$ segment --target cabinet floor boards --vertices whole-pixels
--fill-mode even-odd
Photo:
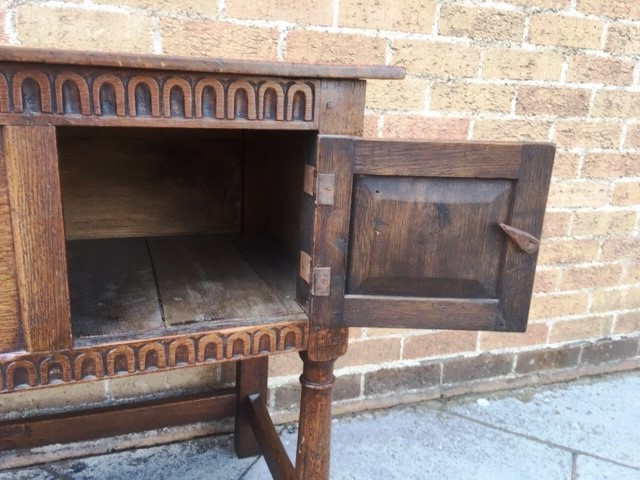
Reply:
[[[74,338],[121,335],[153,331],[169,328],[202,324],[210,328],[212,323],[220,322],[229,325],[229,321],[246,322],[278,320],[304,315],[302,309],[295,301],[295,267],[284,252],[267,239],[245,239],[237,235],[190,235],[163,237],[86,240],[69,241],[67,245],[72,324]]]

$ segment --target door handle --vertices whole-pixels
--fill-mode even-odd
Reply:
[[[535,254],[539,249],[540,241],[532,235],[526,232],[500,222],[499,226],[514,243],[519,248],[527,254]]]

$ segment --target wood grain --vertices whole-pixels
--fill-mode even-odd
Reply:
[[[188,57],[96,52],[6,47],[0,47],[0,61],[26,62],[52,64],[79,65],[85,66],[138,68],[192,72],[223,73],[249,75],[269,75],[316,78],[357,78],[404,79],[404,69],[399,67],[383,66],[347,66],[317,65],[220,59],[205,57]]]
[[[555,151],[552,145],[526,145],[522,154],[522,172],[516,188],[510,221],[506,222],[513,227],[526,232],[536,238],[540,238],[548,193]],[[513,331],[524,331],[526,327],[532,292],[537,258],[537,253],[531,254],[522,251],[512,242],[508,241],[503,269],[504,277],[499,294],[504,316],[495,327],[500,330]]]
[[[230,417],[234,414],[237,395],[231,388],[212,394],[203,394],[145,402],[129,405],[88,410],[65,414],[40,416],[8,422],[0,423],[0,450],[32,448],[45,445],[83,441],[104,437],[208,421],[220,418]]]
[[[69,348],[71,344],[71,328],[63,222],[55,131],[54,127],[26,127],[6,126],[2,131],[4,146],[4,160],[6,164],[15,250],[17,263],[16,268],[22,323],[26,346],[29,351],[43,351]]]
[[[340,324],[345,288],[345,276],[351,207],[352,177],[351,169],[354,143],[350,138],[326,140],[321,135],[318,146],[317,167],[318,174],[333,172],[336,179],[334,205],[316,205],[313,213],[314,217],[313,245],[312,250],[313,268],[330,268],[330,294],[326,296],[311,297],[310,320],[312,326],[335,326]],[[315,352],[309,353],[314,360]]]
[[[161,237],[149,239],[149,244],[158,282],[158,287],[162,301],[167,325],[175,325],[221,319],[258,319],[269,317],[286,316],[288,312],[276,293],[269,287],[268,283],[255,272],[236,248],[228,236],[192,236],[190,237]]]
[[[238,393],[237,409],[236,411],[234,431],[234,445],[236,453],[239,458],[244,458],[261,454],[261,449],[253,429],[250,421],[249,400],[249,396],[256,395],[266,398],[268,394],[267,384],[269,371],[268,362],[268,356],[246,360],[242,360],[236,363],[236,386]]]
[[[347,293],[359,294],[462,298],[496,298],[506,239],[503,232],[496,226],[507,219],[514,185],[512,181],[479,179],[370,176],[355,176],[347,287]]]
[[[468,299],[422,298],[363,295],[347,295],[344,304],[344,324],[350,326],[396,328],[409,328],[467,330],[493,330],[500,315],[500,307],[497,299]]]
[[[297,479],[329,480],[330,462],[332,392],[335,379],[333,372],[333,366],[335,358],[327,361],[317,362],[311,360],[306,352],[302,352],[301,357],[304,363],[303,372],[300,381],[302,388],[296,462]]]
[[[205,233],[239,232],[241,217],[242,145],[239,139],[210,139],[196,131],[176,132],[159,130],[130,132],[117,130],[110,136],[94,131],[64,130],[59,138],[60,168],[65,224],[67,239],[82,239]]]
[[[145,238],[134,239],[110,239],[73,241],[67,242],[67,250],[72,321],[74,338],[100,335],[124,333],[134,333],[163,327],[163,322],[151,260]]]
[[[0,153],[0,353],[23,348],[18,301],[18,294],[16,280],[16,269],[8,194],[6,172],[2,154]],[[0,152],[2,151],[2,145],[0,145]]]
[[[522,152],[522,144],[510,143],[487,143],[459,142],[455,143],[359,140],[355,148],[354,173],[365,173],[371,175],[418,176],[425,177],[453,177],[498,178],[506,179],[518,177]]]
[[[257,394],[251,395],[248,399],[248,416],[255,435],[261,448],[262,453],[274,480],[297,480],[296,472],[271,419],[265,401],[265,396]],[[321,478],[319,477],[301,477],[304,478]]]
[[[320,101],[319,132],[323,134],[350,135],[362,135],[364,120],[365,92],[366,86],[364,81],[354,81],[322,80]]]

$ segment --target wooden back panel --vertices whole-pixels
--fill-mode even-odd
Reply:
[[[6,169],[4,161],[0,160],[0,353],[13,350],[19,350],[22,346],[18,302],[18,295],[16,281],[15,258],[7,185]],[[2,142],[0,142],[0,159],[2,159]]]
[[[207,131],[149,129],[59,129],[58,143],[66,239],[85,239],[211,233],[231,233],[240,232],[242,196],[242,142],[240,133],[221,133]]]

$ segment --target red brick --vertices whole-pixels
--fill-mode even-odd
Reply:
[[[202,21],[182,21],[166,18],[160,20],[160,30],[162,38],[163,53],[175,55],[198,56],[206,56],[226,58],[237,58],[258,60],[277,60],[277,44],[279,33],[277,29],[271,28],[261,28],[241,26],[218,22]]]
[[[497,377],[507,375],[512,372],[514,358],[513,354],[492,355],[486,354],[477,357],[454,359],[443,363],[443,374],[442,383],[446,384],[472,381],[478,379]]]
[[[566,82],[591,83],[600,83],[608,85],[631,85],[633,80],[633,70],[635,65],[635,61],[624,59],[613,59],[590,55],[573,55],[568,57],[568,68],[566,76]]]
[[[602,148],[618,148],[621,136],[621,123],[612,121],[594,121],[572,120],[559,120],[556,125],[554,141],[560,147]]]
[[[609,316],[603,317],[598,317],[570,320],[560,320],[553,323],[549,335],[549,342],[554,343],[600,337],[602,337],[610,334],[613,317]]]
[[[636,357],[638,353],[638,338],[624,338],[619,340],[605,340],[584,347],[581,362],[586,364],[597,365],[604,363],[618,361]]]
[[[584,116],[588,114],[591,91],[587,89],[556,88],[521,86],[518,90],[516,108],[516,113],[523,115],[544,115],[567,116]]]
[[[469,124],[469,119],[458,119],[405,115],[400,116],[392,115],[383,115],[383,138],[400,138],[430,140],[466,140]]]
[[[585,14],[619,18],[627,20],[640,20],[640,3],[634,0],[577,0],[576,6],[577,10]]]
[[[622,275],[622,266],[618,264],[610,264],[606,265],[577,267],[568,268],[564,270],[560,286],[560,290],[576,290],[586,288],[609,287],[616,286],[621,281]]]
[[[557,151],[554,159],[554,163],[552,175],[555,179],[572,179],[577,177],[580,164],[580,155],[576,154],[561,152]]]
[[[286,21],[300,24],[331,25],[333,18],[333,10],[331,2],[319,2],[312,0],[261,0],[252,2],[248,2],[243,0],[225,0],[225,16],[232,18],[280,21]],[[217,2],[206,0],[207,3],[217,8]]]
[[[575,208],[588,207],[593,208],[602,207],[608,204],[610,197],[611,186],[609,182],[599,181],[583,181],[581,182],[552,182],[549,192],[548,203],[548,207],[561,208]]]
[[[542,242],[538,259],[538,264],[543,265],[550,265],[566,263],[574,263],[591,262],[595,260],[597,256],[600,242],[598,240],[586,239],[549,239]]]
[[[571,222],[571,213],[567,212],[551,212],[547,211],[545,214],[542,235],[543,239],[557,237],[567,236],[569,231],[569,226]]]
[[[479,342],[480,350],[483,351],[521,347],[546,343],[548,328],[546,324],[542,323],[529,323],[526,333],[481,332],[480,331]]]
[[[640,332],[640,312],[629,312],[631,313],[619,314],[615,324],[614,333],[617,334],[629,334],[633,333]]]
[[[423,389],[439,385],[441,374],[441,365],[438,363],[423,363],[417,366],[412,366],[390,369],[385,369],[365,374],[364,385],[364,395],[375,395],[391,393],[395,393],[408,390]]]
[[[640,27],[633,25],[623,25],[614,23],[608,27],[605,48],[608,51],[616,53],[631,54],[636,54],[640,53]]]
[[[564,347],[566,348],[549,349],[518,353],[518,357],[515,369],[516,373],[526,374],[535,372],[562,369],[576,366],[580,355],[581,347]]]
[[[392,63],[406,68],[409,74],[423,74],[439,76],[468,77],[475,77],[480,64],[480,49],[474,46],[440,43],[412,40],[397,40],[392,43]]]
[[[528,39],[530,43],[552,46],[563,46],[567,47],[597,49],[600,44],[600,37],[604,27],[604,23],[596,20],[562,16],[546,14],[535,14],[530,17],[529,32]]]
[[[338,24],[340,26],[371,29],[396,30],[404,32],[431,33],[434,17],[436,4],[436,0],[404,0],[400,2],[393,0],[378,0],[374,2],[363,2],[359,0],[340,0]],[[314,2],[318,4],[332,5],[332,2]]]
[[[432,332],[421,335],[411,336],[405,339],[403,350],[403,359],[413,359],[440,356],[452,355],[470,351],[475,351],[478,336],[477,332],[465,331],[440,331],[438,332]]]
[[[533,298],[529,315],[530,320],[541,319],[547,319],[557,317],[561,317],[573,315],[577,315],[586,313],[588,304],[588,295],[585,293],[573,293],[569,294],[563,293],[558,294],[539,296]]]
[[[605,177],[609,178],[630,177],[640,176],[640,154],[622,153],[596,153],[585,155],[584,162],[581,173],[582,177]]]
[[[362,64],[385,64],[386,44],[385,39],[346,34],[294,30],[288,34],[286,41],[285,60],[291,62],[341,64],[351,65]]]
[[[522,39],[526,18],[524,14],[515,12],[488,8],[478,8],[470,6],[443,4],[440,11],[439,28],[439,34],[443,36],[466,37],[476,39],[483,38],[497,40],[507,40],[518,41]]]
[[[400,338],[386,338],[382,339],[377,339],[361,340],[350,342],[347,353],[336,361],[335,368],[337,369],[352,366],[357,366],[371,364],[376,364],[398,360],[400,359],[401,342]]]

